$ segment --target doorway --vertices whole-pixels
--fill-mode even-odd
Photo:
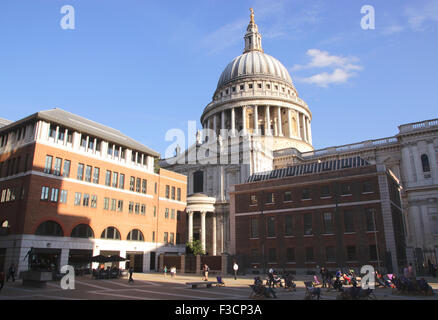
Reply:
[[[155,265],[156,257],[156,252],[150,252],[150,269],[151,271],[156,269]]]

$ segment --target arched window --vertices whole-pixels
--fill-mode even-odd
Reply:
[[[203,171],[197,171],[193,173],[194,182],[193,191],[194,193],[203,192]]]
[[[80,238],[94,238],[94,233],[90,226],[86,224],[79,224],[73,229],[71,233],[71,237]]]
[[[421,155],[421,160],[422,164],[423,172],[430,172],[430,168],[428,156],[426,154],[422,154],[424,155]]]
[[[136,241],[144,241],[144,237],[141,231],[137,229],[134,229],[130,231],[128,235],[127,240]]]
[[[101,237],[103,239],[109,239],[116,240],[120,240],[121,238],[119,231],[115,228],[113,227],[108,227],[102,232]]]
[[[48,220],[44,222],[39,225],[35,233],[35,235],[54,236],[62,237],[63,235],[63,231],[61,227],[57,222]]]

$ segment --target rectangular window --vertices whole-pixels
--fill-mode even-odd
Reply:
[[[77,175],[77,179],[79,180],[83,180],[84,164],[80,163],[78,164]]]
[[[142,182],[142,193],[145,194],[147,193],[147,180],[143,179]]]
[[[124,189],[124,184],[125,176],[124,174],[120,174],[119,185],[119,187],[120,189]]]
[[[56,158],[55,161],[53,174],[59,176],[61,175],[61,171],[62,159],[60,158]]]
[[[292,195],[291,191],[288,191],[284,192],[284,201],[292,201]]]
[[[138,178],[136,180],[136,192],[140,193],[141,187],[141,180],[142,179]]]
[[[134,191],[135,187],[135,177],[132,177],[131,175],[130,180],[130,191]]]
[[[352,191],[351,190],[351,185],[346,183],[341,185],[341,194],[344,195],[350,195]]]
[[[158,190],[157,186],[157,182],[155,182],[154,187],[154,192],[156,195]]]
[[[251,195],[250,198],[250,205],[257,205],[257,196],[255,195]]]
[[[367,231],[376,231],[375,222],[375,209],[373,208],[366,208],[365,211],[366,225]]]
[[[44,186],[42,187],[41,200],[48,200],[49,194],[49,187]],[[7,199],[6,201],[8,201]]]
[[[356,247],[354,246],[347,246],[346,250],[347,252],[347,261],[355,261],[357,260],[356,253]]]
[[[53,202],[58,202],[59,189],[55,188],[52,188],[51,192],[51,196],[50,201]]]
[[[154,206],[153,214],[155,218],[156,216],[156,206]]]
[[[177,201],[181,201],[181,188],[177,188]]]
[[[83,206],[89,207],[87,206],[89,206],[89,202],[90,196],[89,194],[84,193],[83,200]]]
[[[333,214],[330,212],[325,212],[327,213],[323,213],[323,217],[324,231],[325,234],[333,234]]]
[[[97,206],[97,195],[92,195],[91,200],[91,208],[96,208]]]
[[[276,252],[276,248],[269,248],[268,251],[268,262],[276,262],[277,260]]]
[[[167,244],[168,242],[168,232],[164,232],[164,243]]]
[[[288,215],[286,216],[285,217],[285,236],[292,236],[293,234],[293,217],[292,215]]]
[[[170,243],[173,244],[174,244],[174,233],[170,233]]]
[[[92,167],[88,165],[86,166],[85,175],[85,181],[87,182],[91,182]]]
[[[86,148],[87,142],[86,136],[82,136],[81,134],[81,147]]]
[[[139,214],[140,210],[140,205],[141,204],[137,203],[135,205],[135,214]]]
[[[109,144],[108,143],[108,147],[107,152],[108,156],[112,156],[113,154],[113,145]]]
[[[349,210],[345,210],[344,213],[344,232],[349,233],[350,233],[355,231],[354,224],[354,220],[353,211]]]
[[[105,185],[107,186],[111,186],[111,171],[107,170],[106,172],[105,181]]]
[[[314,260],[314,252],[313,247],[309,247],[305,248],[305,261],[308,262],[313,262]]]
[[[171,191],[171,199],[174,200],[175,200],[175,188],[176,187],[172,186]]]
[[[146,205],[142,204],[141,207],[141,215],[145,215],[146,211]]]
[[[68,194],[67,190],[61,190],[60,199],[60,203],[64,203],[64,205],[67,201],[67,194]]]
[[[113,172],[112,185],[112,187],[117,188],[118,184],[118,174],[117,172]]]
[[[116,199],[111,199],[111,211],[116,211],[117,201]]]
[[[63,175],[65,177],[69,177],[70,173],[71,161],[69,160],[64,160]]]
[[[109,210],[109,201],[110,199],[106,197],[104,199],[104,210]]]
[[[44,170],[44,173],[48,173],[49,175],[51,173],[53,157],[48,155],[47,154],[46,158]]]
[[[332,246],[327,246],[325,252],[326,250],[326,262],[334,262],[336,261],[335,252],[335,248]]]
[[[123,212],[123,200],[118,200],[117,209],[118,212]]]
[[[99,182],[100,169],[98,167],[94,167],[93,176],[93,183],[98,184]]]
[[[152,234],[152,242],[155,242],[155,231],[153,231]]]
[[[171,209],[171,219],[175,219],[175,209]]]
[[[330,195],[330,189],[329,185],[323,185],[325,186],[321,186],[321,197],[329,197]]]
[[[251,234],[250,238],[258,238],[259,236],[259,231],[258,218],[251,218],[251,231],[250,229]]]
[[[287,248],[286,251],[286,258],[287,262],[295,262],[295,248]]]
[[[306,214],[305,213],[303,217],[304,223],[304,235],[312,235],[313,233],[313,227],[312,214],[310,213]]]
[[[134,203],[133,202],[129,202],[129,209],[128,207],[129,213],[133,213],[134,207]]]
[[[165,219],[168,219],[169,217],[169,209],[167,208],[165,208]]]
[[[302,200],[306,200],[310,199],[310,190],[308,188],[304,188],[303,190],[302,188]]]
[[[270,237],[275,237],[275,218],[273,217],[267,217],[267,236]]]
[[[78,192],[76,192],[75,195],[75,199],[74,204],[75,206],[79,206],[81,204],[81,200],[82,194]]]
[[[378,260],[377,249],[376,245],[370,245],[369,248],[369,260],[372,261],[376,261]]]
[[[269,204],[271,204],[275,202],[275,198],[274,193],[270,192],[268,194],[267,192],[266,198],[267,196],[266,201],[266,203]]]
[[[179,221],[181,217],[181,212],[179,211],[177,211],[177,220]]]
[[[165,194],[165,198],[168,199],[170,198],[170,186],[168,185],[166,185]]]
[[[371,181],[367,181],[363,183],[362,188],[363,193],[370,193],[374,192],[374,190],[373,183]]]

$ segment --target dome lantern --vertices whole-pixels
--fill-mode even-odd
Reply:
[[[251,13],[250,18],[250,22],[247,28],[247,32],[244,37],[245,43],[245,49],[243,53],[246,53],[252,51],[258,51],[263,52],[262,46],[261,43],[261,35],[258,31],[258,28],[254,20],[254,12],[252,8],[250,8]]]

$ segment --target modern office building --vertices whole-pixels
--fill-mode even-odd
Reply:
[[[26,253],[32,248],[41,262],[52,265],[55,269],[67,264],[80,266],[92,256],[100,254],[125,256],[137,272],[155,270],[159,253],[171,252],[175,254],[185,252],[185,235],[186,177],[163,169],[154,170],[154,162],[159,157],[158,153],[116,130],[60,109],[53,109],[36,113],[15,122],[6,122],[0,129],[0,213],[1,225],[0,248],[0,266],[3,270],[13,263],[17,266],[19,271],[27,269]]]

